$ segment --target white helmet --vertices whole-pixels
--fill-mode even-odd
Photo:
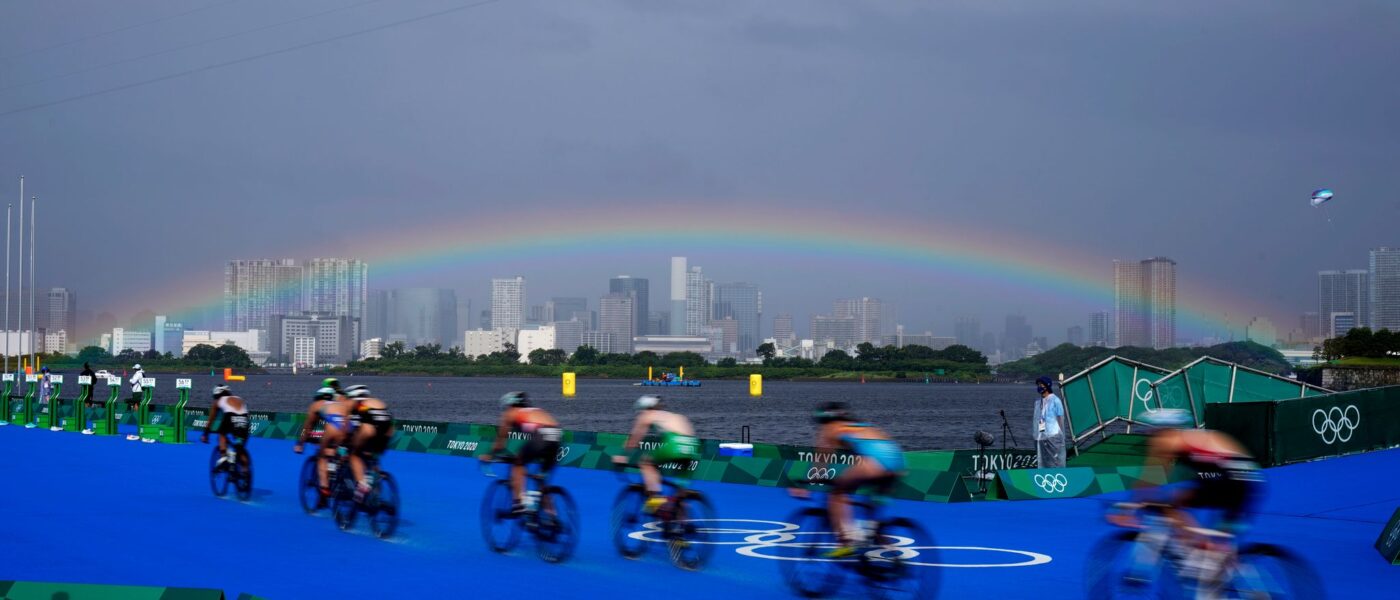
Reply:
[[[643,395],[634,404],[634,408],[639,411],[656,408],[660,405],[661,400],[658,396],[650,395]]]

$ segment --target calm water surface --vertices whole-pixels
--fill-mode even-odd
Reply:
[[[840,400],[850,403],[859,417],[885,429],[910,450],[975,448],[972,437],[979,428],[1001,436],[1000,410],[1004,409],[1021,447],[1029,447],[1027,434],[1036,393],[1030,385],[808,382],[767,381],[762,399],[748,397],[747,381],[714,381],[697,388],[640,388],[628,381],[579,379],[576,398],[562,398],[559,380],[531,378],[492,378],[345,376],[342,383],[368,385],[375,395],[388,401],[396,417],[415,420],[491,422],[499,417],[498,398],[507,391],[524,390],[541,406],[553,413],[567,428],[593,431],[626,432],[633,416],[632,402],[645,391],[658,392],[674,409],[690,416],[702,437],[737,440],[744,425],[750,426],[753,441],[808,445],[812,440],[811,410],[821,401]],[[257,410],[304,412],[322,377],[309,375],[258,375],[231,386]],[[208,390],[219,380],[206,375],[195,377],[191,406],[208,406]],[[174,375],[157,374],[156,402],[169,403],[175,399]]]

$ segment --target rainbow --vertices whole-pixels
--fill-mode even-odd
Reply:
[[[372,282],[425,276],[467,265],[527,261],[555,263],[613,257],[661,261],[676,253],[703,251],[707,257],[732,257],[738,260],[822,260],[822,264],[881,271],[902,277],[933,277],[966,285],[983,285],[1034,293],[1035,297],[1082,302],[1086,312],[1112,307],[1112,269],[1108,259],[1081,253],[1044,237],[1035,237],[1033,248],[1025,239],[916,219],[880,218],[813,208],[716,207],[712,202],[669,202],[664,223],[633,206],[598,207],[569,211],[552,210],[546,215],[520,211],[479,212],[458,220],[434,221],[396,235],[374,235],[354,240],[353,257],[369,262]],[[1228,293],[1221,282],[1185,282],[1178,280],[1178,329],[1215,332],[1239,329],[1249,317],[1287,314],[1255,299]],[[122,300],[123,311],[161,308],[175,320],[223,305],[222,289],[201,289],[171,284]],[[310,257],[346,254],[313,245],[240,258]]]

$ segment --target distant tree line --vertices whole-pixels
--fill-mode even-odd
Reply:
[[[1315,347],[1313,356],[1321,360],[1334,360],[1353,357],[1374,358],[1400,357],[1400,332],[1392,332],[1386,328],[1374,332],[1368,327],[1352,329],[1342,336],[1325,340],[1321,346]]]
[[[47,365],[56,370],[82,367],[85,363],[95,368],[109,368],[124,369],[140,363],[145,370],[157,369],[217,368],[254,369],[256,365],[242,348],[232,344],[217,346],[202,344],[193,347],[183,357],[176,357],[170,352],[162,353],[152,350],[142,352],[126,349],[115,355],[100,346],[85,346],[75,356],[58,353],[46,354],[41,357],[41,364]]]
[[[1054,377],[1062,373],[1067,377],[1114,355],[1131,360],[1169,369],[1177,369],[1205,355],[1269,373],[1284,375],[1291,372],[1291,367],[1287,360],[1275,349],[1251,341],[1225,343],[1208,347],[1156,349],[1135,347],[1108,348],[1104,347],[1081,347],[1070,344],[1064,344],[1032,357],[1002,364],[997,367],[998,377],[1028,379],[1043,375]]]

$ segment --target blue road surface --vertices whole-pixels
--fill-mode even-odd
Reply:
[[[0,428],[0,515],[0,579],[221,588],[233,594],[248,592],[274,599],[347,598],[462,598],[479,596],[574,598],[632,595],[712,599],[790,597],[773,560],[744,555],[765,552],[744,542],[745,532],[724,536],[705,572],[691,573],[672,568],[659,550],[636,562],[616,556],[607,530],[611,503],[621,484],[613,473],[562,468],[554,480],[574,493],[584,525],[582,544],[573,560],[560,566],[541,563],[525,545],[513,555],[496,555],[485,548],[478,526],[478,507],[487,482],[472,459],[390,451],[383,463],[400,481],[404,522],[391,542],[372,538],[362,518],[353,534],[337,530],[328,515],[306,516],[299,506],[294,483],[302,460],[286,441],[252,440],[257,483],[251,503],[212,497],[207,482],[209,446],[148,444],[11,426]],[[1072,500],[948,504],[897,502],[889,510],[918,519],[944,547],[985,548],[941,551],[940,562],[967,565],[1038,563],[1026,566],[942,567],[942,597],[1081,598],[1083,561],[1092,545],[1111,530],[1102,520],[1103,499]],[[1387,518],[1400,502],[1400,449],[1269,470],[1268,496],[1250,539],[1279,543],[1305,556],[1323,577],[1331,598],[1393,596],[1400,587],[1400,568],[1387,565],[1372,546]],[[749,520],[725,523],[725,528],[758,532],[779,529],[800,503],[779,489],[723,484],[701,484],[722,518]]]

